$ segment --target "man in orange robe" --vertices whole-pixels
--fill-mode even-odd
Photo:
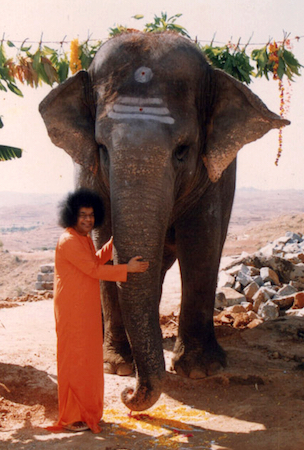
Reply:
[[[59,418],[56,429],[63,427],[72,431],[82,431],[89,428],[95,433],[101,432],[99,424],[103,414],[103,395],[104,391],[102,318],[99,280],[114,281],[127,281],[127,272],[144,272],[148,267],[148,262],[139,261],[141,257],[134,257],[127,264],[115,265],[103,265],[112,258],[112,239],[100,250],[96,253],[92,239],[88,234],[94,226],[95,220],[95,214],[94,207],[88,206],[86,202],[84,207],[80,205],[77,210],[77,223],[72,227],[68,227],[61,236],[56,247],[55,260],[54,302],[57,339],[58,395],[59,405]]]

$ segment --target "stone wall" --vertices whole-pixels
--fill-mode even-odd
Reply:
[[[298,233],[286,232],[285,236],[280,237],[255,253],[231,257],[219,273],[215,304],[214,319],[216,323],[228,324],[237,327],[253,327],[264,321],[275,319],[283,315],[296,315],[304,318],[304,240],[302,234]],[[54,281],[54,264],[41,265],[35,286],[36,291],[53,291]]]
[[[43,265],[40,267],[40,271],[37,276],[37,280],[35,284],[35,290],[40,291],[53,291],[54,283],[54,263],[50,263],[52,264],[47,264]]]
[[[234,326],[255,326],[265,320],[272,320],[284,315],[293,315],[304,316],[304,239],[300,233],[287,232],[285,235],[268,244],[257,252],[253,254],[243,254],[237,257],[231,257],[229,262],[222,269],[219,273],[215,307],[215,321],[230,324]]]

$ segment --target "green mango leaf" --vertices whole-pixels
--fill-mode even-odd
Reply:
[[[143,16],[145,15],[138,14],[134,16],[131,17],[137,20],[139,20],[145,17]]]
[[[300,76],[300,72],[299,71],[301,67],[303,67],[299,62],[294,56],[292,53],[285,49],[284,50],[282,56],[287,66],[289,67],[290,71],[294,73],[295,75]]]
[[[12,43],[14,42],[12,42],[9,40],[8,39],[7,44],[8,46],[12,48],[13,47],[14,47],[16,46]]]
[[[170,21],[174,18],[178,18],[182,16],[182,14],[180,13],[176,14],[175,15],[170,17],[168,20],[169,21]]]
[[[283,53],[283,57],[289,66],[294,66],[296,67],[301,66],[298,61],[291,52],[285,49],[284,49]]]
[[[39,73],[39,69],[41,64],[41,54],[40,50],[37,50],[33,57],[33,69],[38,73]]]
[[[22,154],[22,149],[8,146],[0,145],[0,161],[6,161],[17,158],[21,158]]]
[[[245,70],[244,70],[240,67],[239,66],[238,70],[240,74],[239,80],[243,82],[244,82],[249,85],[251,81],[250,76],[250,74]]]
[[[286,66],[285,69],[285,74],[290,81],[293,81],[293,74],[290,70],[288,66]]]
[[[39,76],[39,79],[45,83],[46,84],[52,86],[52,83],[45,69],[45,65],[41,63],[38,68],[37,72]]]
[[[282,58],[279,58],[278,65],[277,73],[279,78],[280,78],[281,81],[285,73],[285,64]]]
[[[264,48],[260,49],[253,50],[251,54],[251,56],[254,61],[256,61],[258,68],[264,69],[268,62],[268,57],[265,46]]]
[[[57,52],[53,49],[47,46],[44,46],[43,49],[43,53],[46,55],[52,55],[56,53]]]
[[[1,66],[4,65],[5,61],[6,61],[5,52],[3,46],[4,45],[0,45],[0,64]]]
[[[15,94],[21,97],[23,97],[23,94],[19,88],[14,84],[10,82],[8,82],[7,85],[10,90]]]
[[[168,25],[168,28],[190,38],[190,37],[187,32],[187,30],[185,30],[185,28],[180,25],[176,24],[172,25]]]
[[[59,66],[57,71],[60,83],[64,81],[68,78],[69,67],[69,63],[65,61],[63,61],[59,63]]]
[[[110,28],[109,32],[109,36],[112,37],[116,36],[117,35],[121,34],[126,31],[127,31],[127,28],[121,25],[117,25],[116,27],[112,28]]]
[[[49,84],[52,86],[54,82],[58,81],[58,78],[56,70],[53,67],[53,66],[48,63],[44,62],[43,65],[44,70],[48,80],[48,84]]]
[[[6,88],[2,83],[0,79],[0,91],[2,91],[7,92],[7,90]]]

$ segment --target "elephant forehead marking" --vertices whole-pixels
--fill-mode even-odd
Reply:
[[[113,111],[118,112],[122,112],[127,113],[125,112],[136,113],[141,112],[145,114],[149,113],[150,114],[162,115],[166,115],[170,114],[168,108],[164,107],[159,107],[143,106],[137,107],[139,106],[134,106],[115,104],[113,108]]]
[[[160,98],[148,98],[134,97],[120,96],[117,100],[111,107],[107,114],[110,118],[118,120],[125,119],[132,119],[151,120],[169,124],[172,124],[176,121],[171,117],[169,109],[163,104],[163,100]]]
[[[145,83],[149,82],[152,78],[153,77],[153,73],[151,69],[147,67],[141,67],[137,69],[134,74],[134,78],[137,82],[141,83]]]

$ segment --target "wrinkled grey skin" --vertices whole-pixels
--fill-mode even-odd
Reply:
[[[102,283],[102,297],[105,329],[104,348],[105,370],[111,373],[130,374],[134,362],[137,379],[135,389],[127,388],[122,394],[123,402],[132,410],[143,410],[153,406],[161,393],[165,372],[159,316],[159,304],[164,276],[175,260],[179,260],[182,282],[182,295],[179,331],[174,350],[172,365],[178,374],[199,379],[226,365],[225,353],[216,341],[213,325],[213,310],[220,256],[225,239],[232,206],[235,186],[236,157],[238,150],[248,143],[261,137],[272,128],[278,128],[289,123],[272,112],[246,87],[221,71],[213,69],[193,43],[175,34],[149,34],[135,33],[122,35],[107,42],[101,47],[88,71],[81,71],[53,90],[39,106],[52,142],[69,153],[79,168],[77,184],[93,188],[101,194],[106,206],[106,221],[95,237],[98,248],[114,234],[115,263],[126,263],[133,255],[140,255],[151,263],[148,272],[141,274],[129,274],[127,283]]]

